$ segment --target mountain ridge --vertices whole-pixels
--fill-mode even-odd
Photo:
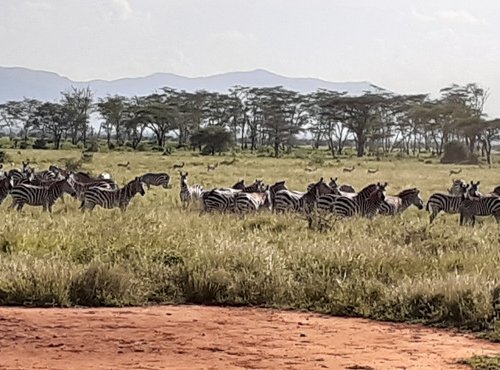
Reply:
[[[263,69],[257,69],[246,71],[226,72],[207,76],[191,77],[183,76],[168,72],[156,72],[145,76],[133,77],[125,77],[111,80],[97,79],[78,81],[51,71],[37,70],[24,67],[0,67],[0,103],[9,100],[19,100],[25,97],[51,101],[59,99],[61,91],[68,90],[73,86],[79,88],[90,86],[96,98],[117,94],[126,96],[147,95],[163,87],[170,87],[175,89],[188,91],[203,90],[218,92],[225,92],[231,87],[237,85],[255,87],[266,87],[281,86],[285,88],[303,93],[313,92],[319,89],[324,89],[346,93],[352,95],[360,95],[367,91],[372,92],[387,92],[389,91],[367,81],[339,82],[333,82],[322,79],[310,77],[288,77]]]

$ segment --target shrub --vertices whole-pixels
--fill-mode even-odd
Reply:
[[[87,148],[86,147],[85,152],[98,152],[99,150],[99,145],[97,140],[91,140],[93,141],[89,141]]]
[[[19,143],[19,149],[28,149],[29,147],[29,143],[24,141],[23,141]]]
[[[452,141],[445,144],[444,148],[444,152],[442,157],[440,161],[441,163],[446,164],[465,163],[463,162],[474,164],[478,162],[478,158],[474,155],[470,155],[469,151],[466,145],[463,143],[455,141]]]
[[[83,154],[82,152],[81,162],[87,163],[91,163],[93,159],[93,153],[84,152]]]
[[[33,145],[33,149],[48,149],[47,145],[47,141],[46,143],[45,139],[41,138],[42,139],[37,139],[35,140]]]
[[[4,163],[12,161],[11,160],[8,154],[4,151],[0,151],[0,163]]]

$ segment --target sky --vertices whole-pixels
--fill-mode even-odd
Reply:
[[[261,68],[290,77],[314,77],[337,82],[352,81],[368,81],[398,93],[429,93],[436,96],[441,88],[452,83],[464,84],[474,81],[491,90],[486,110],[491,117],[500,117],[500,0],[492,0],[183,0],[0,0],[0,66],[19,66],[56,72],[74,80],[107,79],[142,76],[157,72],[169,72],[192,77],[226,72],[251,70]]]

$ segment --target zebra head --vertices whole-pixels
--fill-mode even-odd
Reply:
[[[452,179],[452,185],[450,189],[448,189],[448,191],[450,195],[459,196],[464,196],[467,191],[468,186],[469,186],[464,180],[460,179]]]
[[[187,186],[188,178],[188,172],[179,171],[180,175],[180,178],[181,186]]]
[[[481,197],[483,195],[479,192],[479,188],[480,182],[479,180],[476,184],[472,181],[471,181],[469,186],[466,188],[466,192],[464,193],[464,197],[471,199],[477,199]]]
[[[383,183],[377,183],[375,190],[370,194],[370,196],[372,199],[374,198],[379,201],[381,202],[385,200],[385,191],[388,184],[387,182]]]
[[[236,183],[231,187],[233,188],[231,189],[242,190],[245,188],[244,180],[245,179],[241,180]]]
[[[330,177],[330,183],[328,185],[333,189],[337,189],[338,187],[338,182],[337,184],[338,177],[332,178],[334,177]]]
[[[135,179],[128,184],[126,185],[130,186],[131,194],[134,195],[138,193],[142,195],[140,196],[144,196],[145,194],[145,192],[143,184],[139,177],[136,177]]]
[[[407,189],[400,192],[397,196],[402,199],[402,201],[408,204],[413,205],[414,205],[420,210],[424,208],[424,202],[421,197],[420,194],[420,190],[416,188],[410,188],[412,189]]]

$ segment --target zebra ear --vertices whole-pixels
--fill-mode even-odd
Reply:
[[[323,177],[321,177],[319,181],[319,183],[322,183],[323,181]]]

